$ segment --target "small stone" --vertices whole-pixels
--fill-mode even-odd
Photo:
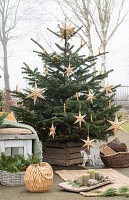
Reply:
[[[91,186],[95,185],[99,183],[98,181],[93,179],[89,179],[88,181],[88,185]]]

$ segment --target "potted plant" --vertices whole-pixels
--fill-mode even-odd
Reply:
[[[2,152],[0,159],[0,171],[1,183],[2,185],[11,186],[15,186],[24,185],[24,177],[25,171],[28,166],[32,164],[37,164],[41,162],[41,158],[40,160],[38,153],[36,156],[32,155],[28,155],[28,157],[26,160],[23,155],[5,156],[4,152],[3,154]]]

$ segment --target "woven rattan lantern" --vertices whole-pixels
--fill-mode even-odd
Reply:
[[[49,190],[50,187],[53,181],[53,172],[52,167],[47,163],[45,162],[41,164],[33,164],[28,167],[25,173],[24,180],[25,185],[28,191],[29,190],[31,192],[44,192],[48,190]]]

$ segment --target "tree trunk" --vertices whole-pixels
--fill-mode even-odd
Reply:
[[[7,45],[6,43],[3,47],[4,57],[3,61],[4,59],[4,67],[3,65],[4,71],[4,79],[5,89],[10,89],[9,79],[8,66],[8,62],[7,58],[8,60],[7,53]]]
[[[3,52],[4,56],[3,60],[4,64],[3,69],[4,67],[4,79],[5,89],[4,102],[3,111],[8,112],[12,112],[10,111],[11,103],[11,97],[10,92],[6,91],[10,89],[9,78],[8,67],[8,63],[7,48],[7,44],[6,40],[3,44]]]
[[[104,54],[101,56],[101,72],[102,74],[106,73],[106,54]],[[106,51],[106,45],[105,44],[101,44],[101,47],[102,53],[105,53]],[[103,79],[101,83],[103,85],[105,85],[105,79]]]
[[[101,70],[102,74],[105,73],[106,73],[106,54],[103,54],[101,57]],[[104,44],[101,45],[102,53],[105,53],[106,49],[106,45]]]

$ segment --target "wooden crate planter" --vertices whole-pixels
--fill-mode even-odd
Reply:
[[[53,165],[68,166],[82,163],[83,161],[82,156],[81,158],[80,150],[86,150],[86,148],[81,148],[83,145],[83,143],[79,143],[69,142],[65,144],[57,144],[47,143],[43,143],[43,161]]]
[[[2,170],[1,183],[2,185],[9,186],[20,186],[24,185],[24,176],[25,172],[17,172],[13,173],[11,172],[7,172]]]

